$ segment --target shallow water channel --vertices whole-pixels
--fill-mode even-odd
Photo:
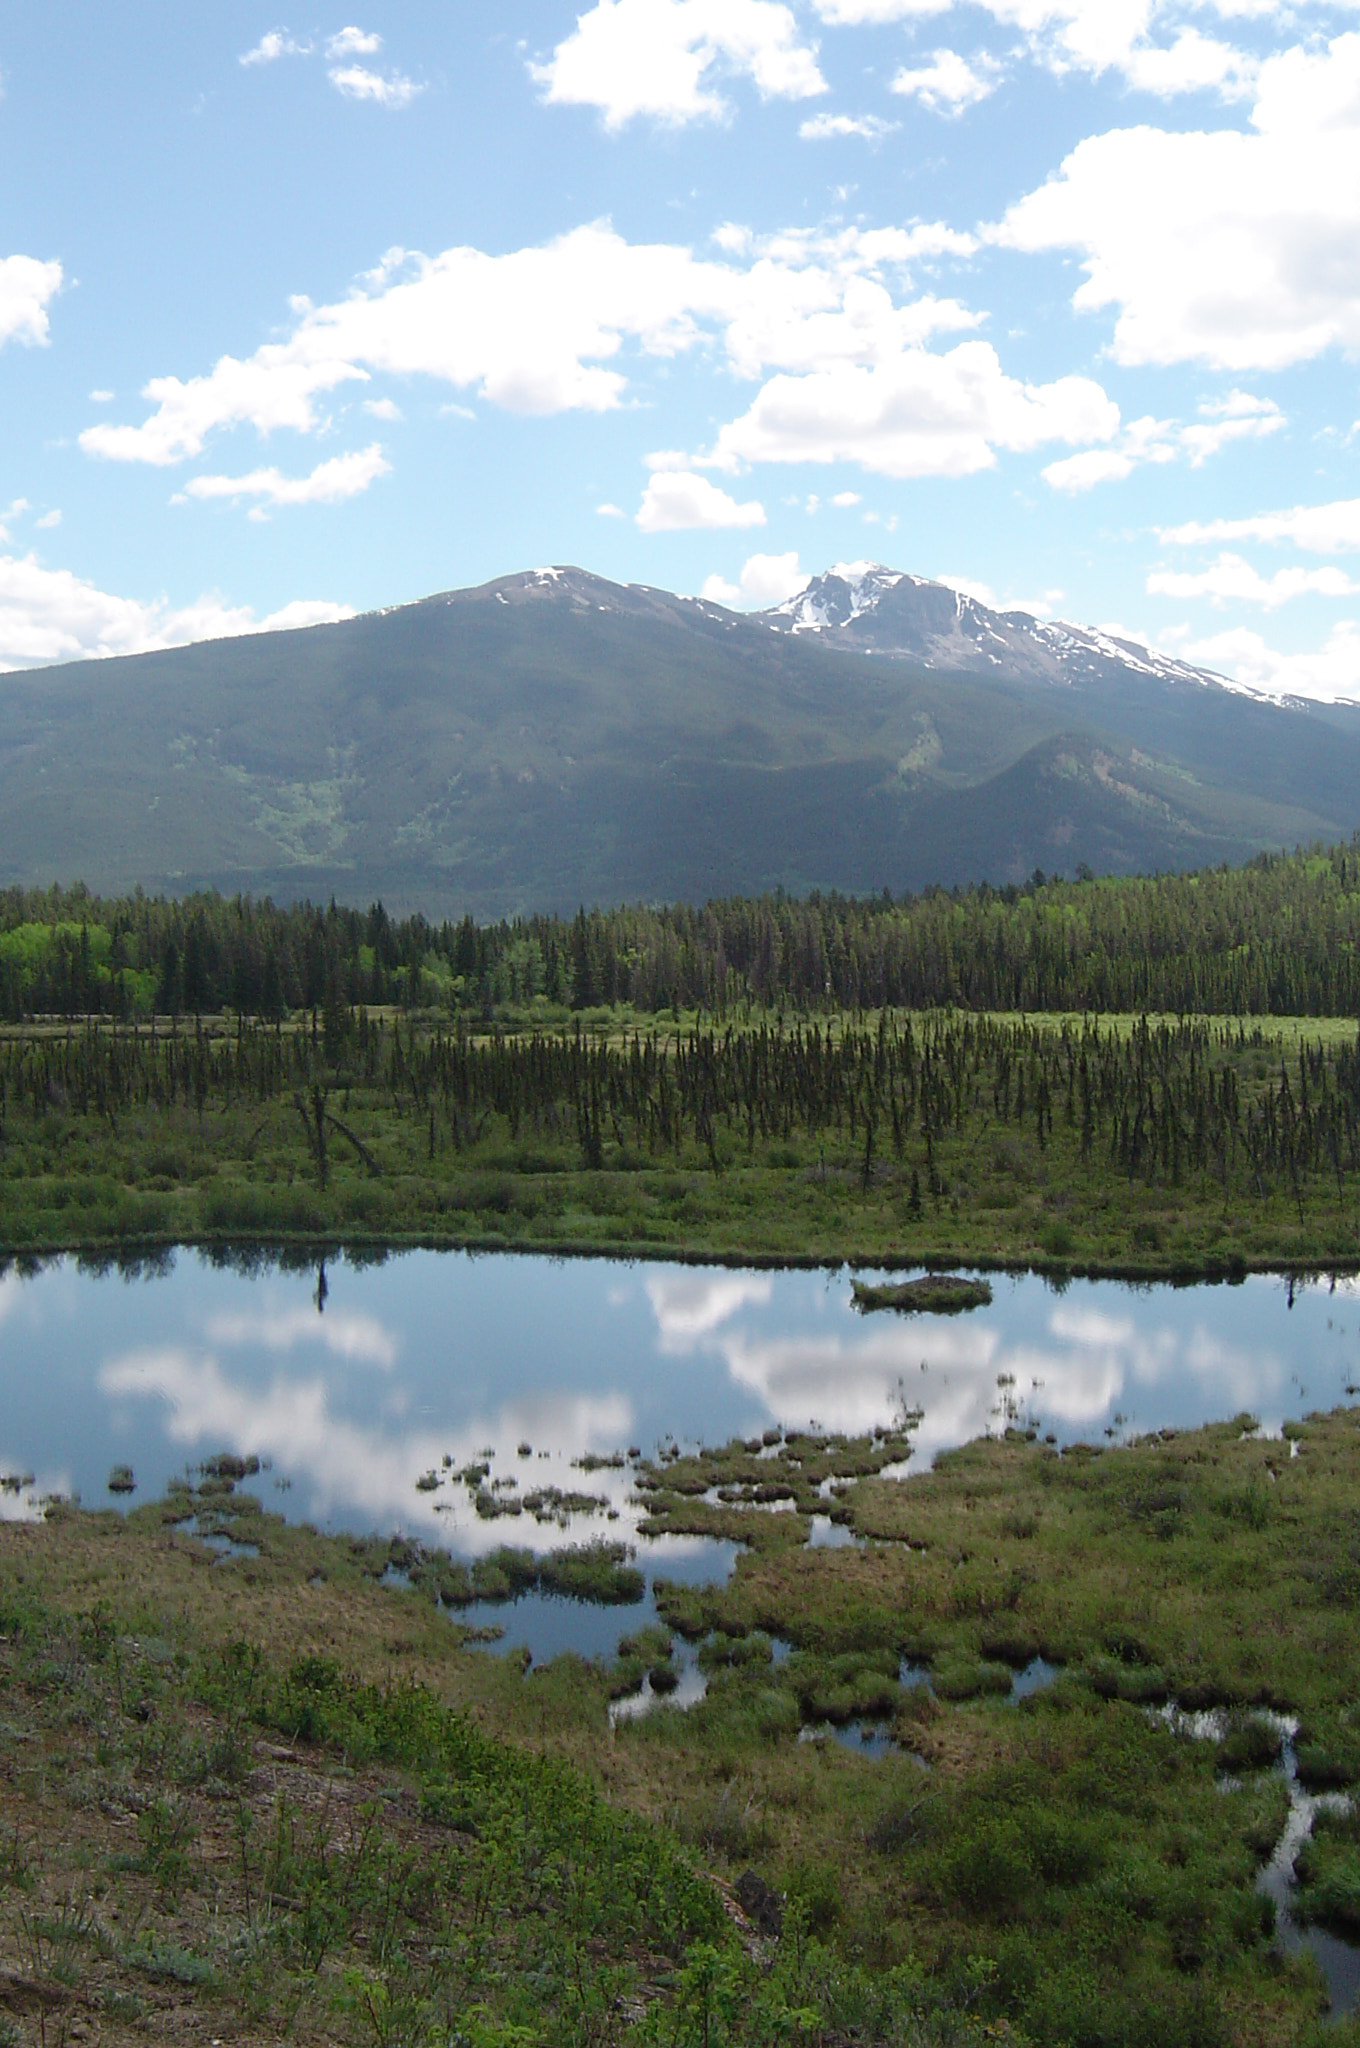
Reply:
[[[131,1273],[64,1260],[0,1276],[0,1518],[34,1517],[52,1495],[123,1508],[223,1452],[261,1461],[252,1488],[284,1517],[338,1531],[408,1535],[469,1560],[507,1543],[540,1551],[603,1537],[633,1545],[648,1588],[643,1602],[611,1609],[539,1594],[464,1609],[458,1618],[543,1661],[567,1649],[603,1656],[654,1617],[653,1576],[713,1584],[731,1573],[739,1546],[690,1537],[641,1538],[632,1478],[637,1456],[799,1426],[859,1434],[918,1412],[910,1474],[942,1449],[1016,1423],[1063,1443],[1110,1440],[1252,1412],[1266,1431],[1349,1398],[1360,1386],[1360,1283],[1252,1277],[1237,1285],[1178,1287],[996,1276],[992,1304],[960,1316],[857,1314],[848,1272],[764,1271],[522,1256],[417,1252],[313,1267],[257,1255],[230,1260],[181,1251]],[[1309,1818],[1296,1797],[1290,1831],[1262,1880],[1276,1898],[1285,1943],[1303,1941],[1320,1956],[1337,2006],[1353,2005],[1360,1982],[1356,1953],[1316,1931],[1296,1928],[1288,1911],[1292,1862]],[[675,1690],[616,1702],[614,1719],[703,1697],[704,1679],[692,1649],[680,1647]],[[823,1733],[868,1759],[893,1751],[883,1726],[861,1722]],[[488,1517],[458,1473],[484,1465],[481,1493],[508,1511]],[[812,1544],[854,1541],[835,1521],[814,1517]],[[1015,1679],[1016,1698],[1057,1676],[1036,1665]]]
[[[1318,1812],[1348,1810],[1353,1800],[1348,1793],[1309,1791],[1299,1782],[1294,1743],[1298,1725],[1294,1718],[1264,1711],[1257,1717],[1271,1726],[1282,1741],[1276,1769],[1285,1780],[1290,1798],[1286,1823],[1273,1852],[1258,1875],[1257,1886],[1276,1908],[1276,1938],[1285,1951],[1305,1950],[1315,1957],[1325,1981],[1332,2016],[1337,2017],[1353,2011],[1360,1997],[1360,1948],[1297,1916],[1294,1864],[1310,1833]],[[1184,1712],[1170,1705],[1155,1711],[1177,1734],[1196,1740],[1220,1741],[1225,1730],[1225,1716],[1219,1711]],[[1224,1789],[1237,1782],[1228,1778]]]

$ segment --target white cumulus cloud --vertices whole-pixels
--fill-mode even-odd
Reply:
[[[1179,658],[1216,670],[1253,689],[1275,696],[1295,696],[1323,701],[1360,701],[1360,621],[1344,620],[1337,623],[1320,649],[1298,652],[1284,652],[1271,648],[1260,634],[1244,627],[1236,627],[1219,634],[1177,645]]]
[[[639,116],[674,125],[726,116],[729,107],[715,83],[724,73],[749,76],[762,96],[801,100],[827,90],[813,47],[801,41],[793,11],[776,0],[597,0],[547,62],[530,66],[532,75],[549,103],[589,106],[600,110],[607,131],[617,131]]]
[[[49,338],[48,305],[60,290],[63,280],[63,266],[58,260],[42,261],[22,254],[0,259],[0,345],[15,339],[30,345],[45,345]]]
[[[328,38],[326,45],[326,57],[333,61],[349,56],[375,55],[382,49],[382,36],[376,33],[367,32],[356,26],[347,26]]]
[[[750,293],[748,303],[730,324],[726,338],[733,367],[741,376],[754,377],[771,368],[789,371],[825,371],[839,365],[873,366],[886,363],[916,348],[935,334],[966,331],[979,324],[978,316],[954,299],[939,300],[931,296],[899,304],[885,285],[870,277],[848,279],[833,303],[822,307],[807,303],[809,280],[792,278],[763,280],[768,288]]]
[[[1159,531],[1161,540],[1186,545],[1255,541],[1268,544],[1292,545],[1310,553],[1325,554],[1360,551],[1360,499],[1350,499],[1313,507],[1301,506],[1282,511],[1202,522],[1194,521]]]
[[[810,580],[808,573],[801,568],[797,552],[778,554],[758,554],[748,558],[742,569],[740,581],[742,594],[745,599],[758,605],[769,605],[782,602],[803,589]]]
[[[1042,474],[1051,487],[1070,494],[1083,492],[1101,483],[1123,480],[1141,466],[1169,464],[1184,457],[1197,469],[1231,441],[1265,438],[1286,426],[1285,416],[1275,402],[1234,390],[1226,399],[1202,404],[1199,420],[1186,424],[1147,416],[1129,423],[1113,445],[1064,458],[1047,465]]]
[[[82,432],[79,443],[86,452],[112,460],[137,461],[162,467],[199,454],[212,431],[247,422],[266,435],[282,427],[310,433],[318,424],[314,401],[347,380],[367,378],[365,369],[314,349],[269,343],[246,361],[223,355],[211,373],[185,381],[172,376],[152,379],[142,393],[157,409],[140,428],[101,423]]]
[[[935,51],[929,64],[914,68],[906,67],[898,71],[891,83],[891,90],[898,95],[917,98],[930,110],[947,115],[957,115],[988,97],[994,91],[998,81],[996,67],[989,62],[976,69],[957,52],[946,48]]]
[[[142,393],[154,408],[139,425],[100,421],[80,435],[85,452],[109,459],[168,465],[199,454],[213,433],[248,423],[264,436],[281,429],[311,434],[325,422],[324,400],[343,386],[379,375],[431,377],[520,415],[609,410],[621,405],[628,386],[626,349],[663,361],[717,337],[737,375],[752,380],[768,369],[815,370],[837,363],[870,365],[899,355],[932,334],[970,328],[978,317],[952,298],[911,297],[908,267],[968,256],[974,239],[937,222],[880,230],[797,231],[761,238],[733,226],[718,239],[724,260],[704,260],[682,245],[628,243],[606,222],[595,222],[542,245],[495,256],[465,246],[432,258],[395,250],[346,298],[320,307],[296,300],[293,330],[244,359],[226,354],[204,375],[154,377]]]
[[[1078,70],[1094,76],[1116,71],[1132,88],[1162,97],[1210,89],[1232,98],[1248,87],[1256,67],[1250,55],[1205,34],[1182,18],[1196,0],[975,0],[998,26],[1019,32],[1027,56],[1058,75]],[[954,0],[816,0],[822,21],[835,26],[920,22],[952,13]],[[1235,5],[1209,0],[1221,17],[1274,12],[1274,0]]]
[[[1195,91],[1213,90],[1230,99],[1249,91],[1258,69],[1254,58],[1193,28],[1183,28],[1169,44],[1135,43],[1117,60],[1131,86],[1164,98]]]
[[[1140,457],[1127,445],[1088,450],[1049,463],[1042,472],[1044,479],[1052,488],[1071,494],[1086,492],[1099,484],[1125,480],[1139,465]],[[1153,453],[1143,456],[1142,460],[1168,461],[1174,459],[1174,451],[1161,443]]]
[[[381,73],[355,59],[375,56],[383,49],[383,36],[349,25],[325,39],[324,52],[330,83],[345,97],[393,109],[407,107],[425,88],[398,72]],[[286,56],[311,56],[317,47],[311,42],[299,42],[285,29],[273,29],[262,36],[259,42],[238,59],[243,66],[255,66],[273,63]]]
[[[942,355],[910,348],[867,367],[844,362],[799,378],[781,374],[768,380],[745,415],[721,428],[708,463],[728,470],[759,462],[855,462],[868,471],[897,478],[969,475],[995,466],[997,450],[1030,451],[1050,442],[1084,443],[1111,438],[1119,428],[1119,410],[1096,382],[1069,376],[1039,387],[1007,377],[992,346],[972,340]]]
[[[1003,245],[1030,252],[1075,251],[1087,275],[1072,300],[1078,311],[1114,311],[1113,352],[1121,363],[1167,365],[1196,359],[1229,370],[1277,370],[1332,349],[1360,347],[1360,176],[1360,34],[1350,32],[1319,48],[1295,47],[1263,63],[1249,131],[1171,132],[1140,125],[1087,138],[1067,157],[1054,179],[1015,203],[993,234]]]
[[[734,609],[741,606],[761,608],[782,602],[798,593],[810,580],[809,574],[801,568],[797,551],[783,554],[757,554],[749,557],[743,567],[737,584],[730,583],[720,575],[714,574],[706,579],[700,594],[706,599]]]
[[[257,44],[240,56],[239,63],[246,68],[275,62],[288,55],[310,55],[312,45],[297,42],[285,29],[276,29],[264,33]]]
[[[34,556],[0,556],[0,669],[9,670],[79,659],[137,653],[209,639],[328,623],[353,616],[353,608],[323,601],[299,600],[261,619],[246,607],[234,607],[211,595],[187,607],[174,607],[164,598],[149,602],[112,595],[67,570],[47,568]]]
[[[361,64],[330,68],[328,75],[331,84],[345,97],[358,101],[373,103],[390,111],[407,107],[425,88],[400,73],[383,75]]]
[[[635,521],[640,530],[650,533],[696,529],[747,528],[766,524],[765,508],[756,501],[740,503],[705,477],[685,470],[664,470],[651,474]]]
[[[1180,446],[1187,452],[1192,467],[1198,467],[1228,444],[1237,440],[1266,438],[1284,428],[1287,419],[1276,402],[1235,390],[1222,400],[1200,406],[1200,421],[1183,426],[1179,431]]]
[[[1042,619],[1052,617],[1064,594],[1061,588],[1050,589],[1039,598],[1015,598],[998,594],[991,585],[977,579],[945,574],[935,579],[947,587],[972,597],[990,609],[1001,613],[1022,612],[1029,616]]]
[[[275,506],[340,503],[363,492],[378,478],[390,472],[391,466],[376,442],[364,450],[329,459],[304,477],[287,477],[275,467],[259,468],[243,476],[201,475],[193,478],[185,485],[183,495],[198,500],[228,500],[235,503],[247,498]]]
[[[1147,577],[1148,593],[1182,599],[1205,599],[1219,609],[1226,604],[1254,604],[1270,611],[1302,596],[1345,597],[1360,594],[1360,586],[1338,567],[1284,568],[1266,577],[1237,553],[1224,552],[1207,568],[1196,571],[1153,570]]]
[[[876,142],[889,133],[897,132],[899,125],[873,115],[854,116],[825,113],[810,117],[800,124],[799,133],[801,139],[812,141],[856,137]]]
[[[937,15],[948,11],[952,0],[818,0],[817,11],[824,22],[836,26],[879,24],[920,18],[929,15]]]

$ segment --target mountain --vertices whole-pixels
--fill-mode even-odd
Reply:
[[[955,588],[870,563],[844,564],[812,580],[802,591],[765,616],[792,634],[816,634],[823,644],[847,651],[879,654],[951,673],[1002,674],[1019,681],[1083,687],[1123,685],[1138,677],[1224,689],[1224,680],[1125,639],[1063,623],[1049,623],[1017,609],[1001,614]]]
[[[793,602],[755,616],[566,568],[530,571],[338,624],[10,675],[0,680],[0,884],[82,879],[98,890],[220,888],[479,915],[784,888],[865,892],[1052,871],[1184,868],[1245,857],[1258,848],[1347,834],[1360,822],[1360,709],[1272,703],[1233,691],[1216,678],[1102,636],[993,612],[941,587],[880,569],[821,577]]]

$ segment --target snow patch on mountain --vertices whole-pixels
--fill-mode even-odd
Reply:
[[[1135,675],[1198,688],[1224,689],[1255,697],[1264,694],[1108,631],[1041,619],[1019,608],[998,612],[960,588],[867,562],[839,563],[764,615],[778,631],[817,635],[824,644],[911,661],[927,668],[966,673],[997,672],[1053,687],[1098,683],[1111,686]]]

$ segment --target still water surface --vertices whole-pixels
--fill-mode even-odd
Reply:
[[[407,1533],[471,1556],[508,1540],[542,1549],[600,1534],[632,1540],[637,1522],[627,1452],[753,1435],[775,1425],[857,1432],[888,1422],[904,1408],[921,1410],[913,1470],[942,1449],[1018,1420],[1064,1441],[1109,1439],[1253,1411],[1267,1429],[1345,1400],[1360,1378],[1360,1281],[1295,1285],[1270,1276],[1192,1289],[1074,1281],[1060,1291],[1035,1275],[997,1277],[991,1306],[957,1317],[857,1315],[847,1273],[771,1272],[412,1251],[372,1265],[333,1261],[323,1271],[238,1270],[183,1250],[149,1278],[86,1270],[70,1259],[0,1277],[0,1474],[32,1483],[0,1490],[0,1516],[30,1516],[54,1492],[105,1505],[111,1467],[132,1466],[142,1500],[206,1456],[225,1451],[264,1460],[259,1488],[268,1506],[326,1529]],[[559,1525],[527,1515],[487,1522],[447,1472],[484,1458],[507,1493],[554,1487],[602,1496],[609,1508]],[[583,1471],[580,1461],[620,1453],[622,1463]],[[441,1483],[422,1493],[415,1482],[433,1471]]]

